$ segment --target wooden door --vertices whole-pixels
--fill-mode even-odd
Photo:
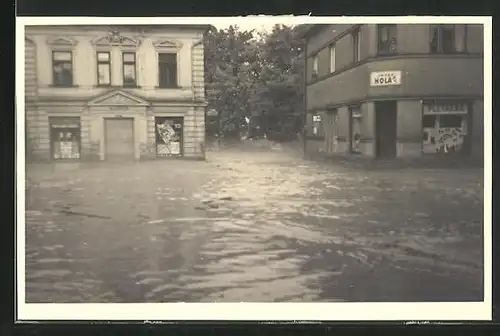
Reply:
[[[126,159],[134,159],[134,137],[133,118],[127,118],[113,119],[105,119],[105,156],[107,160]]]

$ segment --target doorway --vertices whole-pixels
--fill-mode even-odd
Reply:
[[[375,127],[376,157],[386,159],[395,158],[397,154],[396,141],[397,143],[397,101],[380,101],[375,103]]]
[[[134,157],[134,135],[133,118],[105,118],[105,156],[107,160],[132,160]]]

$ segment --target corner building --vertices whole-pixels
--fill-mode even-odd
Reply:
[[[355,155],[371,158],[420,157],[426,155],[474,155],[483,156],[483,26],[474,24],[437,25],[421,24],[370,24],[362,25],[330,24],[313,26],[306,33],[307,46],[306,105],[306,125],[305,150],[307,155]]]
[[[204,158],[205,112],[204,59],[203,38],[208,26],[187,25],[121,26],[75,25],[71,26],[27,26],[25,32],[25,86],[26,148],[27,157],[34,160],[72,161],[77,160],[127,160],[170,157]]]

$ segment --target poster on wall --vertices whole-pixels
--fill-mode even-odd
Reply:
[[[158,117],[155,119],[156,139],[156,147],[157,156],[163,157],[168,156],[178,156],[182,155],[182,151],[183,121],[182,117]]]

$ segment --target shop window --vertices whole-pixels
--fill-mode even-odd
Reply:
[[[336,54],[335,45],[331,45],[330,48],[330,73],[332,73],[336,71]]]
[[[429,154],[449,154],[463,152],[467,150],[467,140],[469,136],[467,123],[468,109],[467,104],[460,102],[449,102],[444,101],[440,102],[435,102],[424,104],[423,129],[423,152]]]
[[[445,53],[466,52],[466,25],[454,25],[442,24],[440,25],[431,25],[430,30],[430,53]]]
[[[360,106],[349,107],[350,115],[350,136],[351,134],[350,145],[351,153],[358,154],[356,153],[361,153],[361,135],[362,117],[361,110]]]
[[[178,86],[177,71],[177,53],[159,53],[159,84],[160,88],[174,88]]]
[[[98,85],[103,86],[107,86],[111,85],[111,75],[110,56],[110,52],[97,52],[97,63],[98,81]]]
[[[434,128],[436,125],[436,119],[437,119],[436,115],[424,115],[423,118],[423,127],[426,128]]]
[[[360,61],[360,29],[358,28],[352,32],[352,34],[353,60],[355,63]]]
[[[324,136],[324,130],[322,116],[319,114],[315,114],[313,115],[312,116],[312,135],[315,136],[321,137]]]
[[[462,125],[463,115],[458,115],[449,114],[445,115],[440,115],[439,118],[439,127],[442,128],[458,128],[462,127]]]
[[[381,55],[388,54],[392,54],[396,53],[397,49],[397,25],[393,24],[382,24],[377,26],[378,30],[378,54]]]
[[[161,157],[168,156],[178,156],[182,155],[183,122],[183,117],[156,117],[155,120],[156,146],[156,150],[157,156]]]
[[[71,159],[80,159],[80,118],[71,118],[53,117],[49,118],[51,147],[52,149],[52,158],[56,160]]]
[[[56,86],[71,86],[73,83],[72,53],[71,51],[70,51],[53,51],[52,55],[53,73],[53,84]]]
[[[127,86],[132,87],[136,86],[136,53],[132,52],[125,52],[122,54],[123,68],[123,86]]]

